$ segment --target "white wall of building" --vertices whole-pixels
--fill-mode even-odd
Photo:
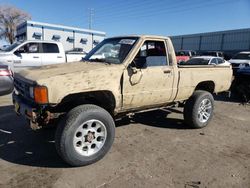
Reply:
[[[65,49],[65,51],[70,50],[74,48],[83,48],[84,51],[89,52],[97,43],[95,42],[101,42],[105,37],[106,33],[98,31],[71,27],[64,26],[38,22],[30,21],[28,21],[24,23],[17,27],[17,39],[24,40],[45,40],[49,41],[54,40],[60,41],[63,45]],[[55,38],[55,36],[58,37],[58,36],[61,38]],[[69,40],[72,39],[74,40]]]

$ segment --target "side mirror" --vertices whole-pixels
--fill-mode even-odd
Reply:
[[[18,56],[19,58],[21,55],[20,51],[16,50],[14,53],[14,55]]]
[[[25,51],[24,47],[21,47],[15,51],[14,54],[20,56],[22,52],[23,53],[26,53],[26,49]]]

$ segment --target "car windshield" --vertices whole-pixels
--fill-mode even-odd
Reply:
[[[207,56],[217,56],[216,52],[203,52],[202,55]]]
[[[189,52],[187,51],[179,51],[175,54],[178,56],[189,56]]]
[[[112,64],[121,64],[124,60],[135,44],[137,42],[138,38],[136,37],[127,37],[125,38],[112,38],[103,40],[100,44],[99,44],[91,51],[89,53],[84,59],[85,61],[102,62]]]
[[[187,61],[186,62],[184,65],[208,65],[209,61],[209,59],[199,58],[193,58]]]
[[[4,50],[5,52],[9,52],[13,50],[15,48],[21,44],[22,43],[18,42],[16,43],[15,43],[11,45],[5,49]]]
[[[239,59],[246,60],[250,60],[250,53],[240,53],[236,55],[231,59]]]

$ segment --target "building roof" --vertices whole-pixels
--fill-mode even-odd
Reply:
[[[213,35],[232,33],[248,32],[250,32],[250,28],[243,28],[243,29],[227,30],[222,31],[208,32],[201,33],[189,34],[180,35],[170,36],[170,38],[186,37],[191,37],[208,35]]]
[[[18,29],[20,28],[28,25],[31,26],[43,27],[53,29],[67,30],[79,32],[89,33],[94,34],[101,35],[105,36],[106,34],[105,32],[93,30],[86,29],[75,27],[63,26],[65,25],[52,24],[40,22],[33,21],[27,20],[29,21],[26,21],[19,25],[17,28]]]

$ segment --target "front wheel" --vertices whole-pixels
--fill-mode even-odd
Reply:
[[[208,124],[211,120],[213,116],[214,104],[214,100],[212,95],[211,94],[211,93],[205,91],[201,91],[197,90],[199,91],[195,91],[193,95],[186,101],[184,108],[184,120],[187,124],[193,128],[202,128],[208,125]]]
[[[115,134],[115,124],[113,119],[109,113],[105,110],[97,106],[93,105],[83,105],[72,109],[60,123],[58,126],[56,133],[56,148],[59,154],[65,162],[73,166],[82,166],[91,164],[99,160],[104,157],[111,147],[114,140]]]

